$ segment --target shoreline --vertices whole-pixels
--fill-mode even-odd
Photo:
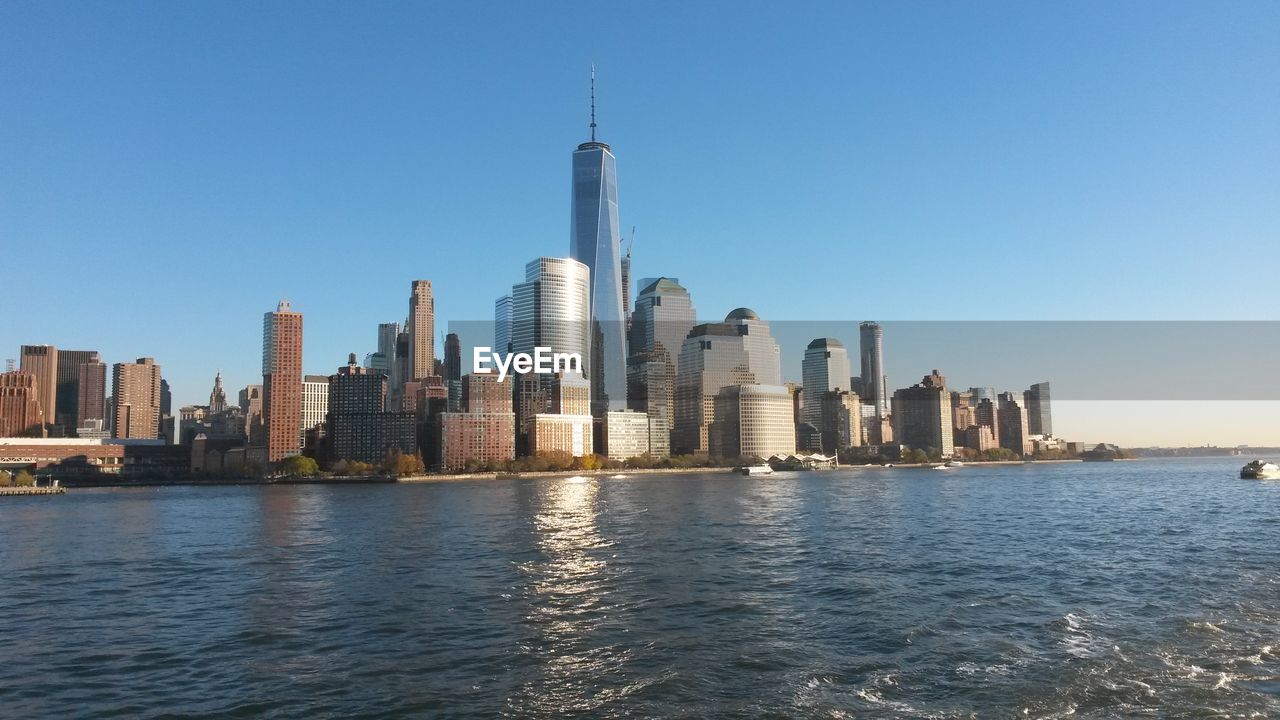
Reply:
[[[82,481],[74,478],[62,479],[62,487],[74,489],[147,487],[208,486],[346,485],[422,484],[479,481],[564,478],[575,477],[596,477],[704,474],[738,474],[736,467],[695,467],[691,468],[640,468],[514,472],[490,472],[449,474],[435,473],[398,477],[383,475],[280,478],[203,478],[159,479],[151,478],[135,480],[113,479],[102,481]],[[909,469],[926,470],[940,468],[944,463],[931,462],[914,464],[851,464],[828,468],[792,471],[782,470],[777,473],[800,473],[858,469],[875,470]],[[961,470],[967,466],[997,466],[1040,465],[1084,462],[1077,458],[1022,461],[962,461],[963,465],[953,469]]]

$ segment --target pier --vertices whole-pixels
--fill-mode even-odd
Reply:
[[[0,487],[0,496],[19,495],[60,495],[65,493],[65,488],[59,485],[50,487]]]

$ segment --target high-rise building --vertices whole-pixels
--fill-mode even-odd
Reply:
[[[610,459],[622,461],[635,457],[647,455],[657,458],[666,457],[668,453],[663,453],[663,448],[654,449],[655,433],[646,413],[632,410],[610,411],[597,424],[604,452]],[[667,433],[666,427],[661,427],[659,435],[665,437]]]
[[[62,435],[68,437],[72,436],[77,426],[79,393],[79,382],[81,366],[86,363],[99,362],[100,358],[98,351],[58,350],[55,423],[60,426]]]
[[[39,404],[39,391],[38,378],[33,374],[28,372],[8,371],[0,375],[0,437],[37,436],[41,434],[43,420]]]
[[[648,282],[637,297],[630,332],[630,356],[628,360],[628,387],[629,405],[634,409],[647,412],[652,420],[658,420],[667,426],[668,432],[674,428],[674,390],[682,344],[696,322],[696,313],[687,290],[673,278],[659,278]]]
[[[323,375],[305,375],[302,382],[302,394],[301,435],[300,441],[304,446],[307,432],[319,430],[328,416],[330,377]]]
[[[935,370],[929,375],[924,377],[920,383],[910,388],[895,391],[892,401],[893,435],[897,441],[912,448],[923,450],[932,449],[940,453],[943,458],[954,455],[954,430],[952,424],[951,396],[945,385],[945,379]]]
[[[1023,393],[1025,407],[1028,418],[1028,432],[1032,435],[1052,436],[1051,396],[1050,394],[1050,382],[1035,383]]]
[[[767,459],[774,455],[788,455],[796,452],[796,427],[793,421],[793,402],[790,390],[782,385],[743,384],[727,386],[720,389],[715,398],[715,418],[711,430],[711,454],[726,458],[749,457]]]
[[[268,462],[276,462],[300,453],[302,435],[303,315],[292,310],[288,301],[281,300],[276,311],[264,313],[263,330],[263,417],[265,422],[267,457]]]
[[[448,333],[445,340],[444,351],[444,370],[443,374],[448,394],[448,407],[451,412],[460,409],[462,366],[460,337],[455,333]]]
[[[389,450],[397,450],[404,454],[415,454],[417,450],[417,433],[416,418],[413,412],[386,412],[387,378],[381,374],[359,366],[354,353],[349,356],[348,366],[339,368],[337,373],[329,377],[327,436],[331,459],[375,463],[382,461]]]
[[[56,422],[56,408],[58,353],[57,348],[51,345],[23,345],[20,349],[20,371],[35,375],[42,423],[47,426]]]
[[[397,336],[400,332],[400,324],[395,322],[381,323],[378,326],[376,351],[367,357],[366,367],[381,373],[390,379],[392,372],[392,366],[395,360]]]
[[[259,384],[245,386],[238,395],[239,404],[244,420],[244,434],[250,446],[261,446],[266,444],[265,421],[263,411],[263,386]]]
[[[746,384],[781,385],[780,355],[778,346],[771,336],[768,324],[748,308],[737,308],[729,313],[724,323],[710,323],[694,326],[682,344],[675,389],[675,423],[671,449],[676,453],[706,453],[710,449],[708,431],[716,412],[715,398],[722,387]],[[793,395],[788,391],[788,400],[794,403]]]
[[[570,240],[570,257],[584,264],[589,270],[590,358],[593,407],[598,414],[610,409],[620,410],[626,408],[626,358],[625,315],[623,305],[616,169],[616,160],[609,145],[596,140],[593,73],[591,140],[579,145],[572,157],[572,198]]]
[[[525,281],[513,287],[512,322],[512,350],[518,353],[533,353],[535,347],[547,347],[558,353],[576,353],[582,358],[584,374],[590,379],[589,293],[590,289],[590,278],[587,266],[573,259],[542,257],[529,262],[526,266]]]
[[[528,435],[529,453],[534,454],[556,451],[568,452],[576,457],[594,454],[594,419],[590,412],[592,404],[592,384],[577,373],[559,373],[547,379],[544,375],[544,384],[548,385],[549,412],[533,415]]]
[[[874,322],[862,322],[859,329],[860,341],[861,373],[863,400],[873,405],[876,409],[876,419],[883,419],[888,413],[888,397],[883,360],[883,331],[880,325]],[[882,442],[878,438],[873,442]]]
[[[448,412],[441,415],[440,444],[441,467],[447,471],[460,470],[472,465],[480,467],[512,460],[515,456],[515,418],[512,408],[513,395],[509,378],[499,382],[495,374],[480,375],[468,374],[461,378],[461,412]]]
[[[493,351],[501,353],[511,352],[513,312],[513,299],[511,295],[504,295],[495,301],[494,324],[494,340]]]
[[[857,394],[843,390],[834,390],[825,392],[813,399],[819,408],[817,427],[820,431],[822,451],[828,454],[834,454],[846,448],[860,446],[862,442],[862,402]]]
[[[227,407],[227,402],[220,369],[216,373],[214,384],[209,398],[208,411],[211,414],[223,413]]]
[[[77,415],[76,428],[91,427],[91,421],[97,421],[105,425],[108,418],[105,400],[107,385],[107,366],[99,361],[81,364],[77,390]]]
[[[997,401],[994,396],[990,398],[985,397],[975,402],[974,407],[974,422],[976,426],[987,429],[992,439],[991,447],[1000,447],[998,408]],[[973,447],[971,444],[966,447]]]
[[[822,429],[822,417],[823,411],[821,399],[826,392],[849,391],[850,364],[846,348],[837,338],[817,338],[808,344],[802,362],[802,376],[803,390],[805,397],[812,400],[804,403],[801,420],[812,424]]]
[[[137,358],[136,363],[118,363],[113,366],[113,437],[132,439],[154,439],[160,437],[161,404],[161,369],[152,357]]]
[[[170,385],[165,378],[161,377],[160,384],[160,415],[161,419],[172,416],[172,395]]]
[[[434,302],[431,282],[427,280],[415,280],[412,284],[409,310],[408,327],[410,346],[409,350],[411,358],[410,375],[402,379],[406,381],[434,375]]]
[[[1028,415],[1027,410],[1020,404],[1021,395],[1011,392],[999,393],[998,400],[998,441],[1001,447],[1008,449],[1021,457],[1032,452],[1032,444],[1030,438]]]
[[[724,322],[734,327],[743,340],[743,346],[748,355],[750,368],[756,379],[756,383],[767,385],[782,385],[781,370],[780,348],[771,335],[768,323],[764,321],[750,308],[741,307],[729,312]]]

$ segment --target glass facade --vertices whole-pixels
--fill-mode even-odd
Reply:
[[[593,141],[579,145],[572,158],[572,191],[570,256],[586,265],[590,272],[591,372],[593,403],[597,412],[626,409],[626,325],[623,301],[616,172],[616,161],[607,144]]]
[[[803,401],[802,420],[821,428],[822,416],[821,399],[826,392],[841,390],[849,390],[850,366],[847,350],[836,338],[819,338],[810,342],[806,349],[802,365]]]

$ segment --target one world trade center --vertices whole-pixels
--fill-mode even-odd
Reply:
[[[572,158],[571,257],[585,264],[590,271],[591,358],[588,367],[592,391],[592,412],[598,415],[608,410],[626,409],[626,351],[616,174],[616,160],[608,145],[595,139],[594,67],[592,73],[591,140],[579,145]]]

